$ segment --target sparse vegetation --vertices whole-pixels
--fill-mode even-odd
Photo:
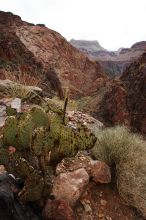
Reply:
[[[117,183],[117,187],[121,196],[127,203],[127,204],[131,205],[135,207],[142,212],[142,213],[146,218],[146,193],[145,189],[146,183],[146,144],[141,136],[136,134],[131,133],[129,129],[123,126],[117,126],[112,128],[108,128],[103,130],[97,134],[97,141],[96,146],[92,149],[92,154],[95,158],[107,162],[110,166],[115,165],[116,169]]]

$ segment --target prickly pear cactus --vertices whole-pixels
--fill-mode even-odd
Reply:
[[[50,125],[49,120],[49,118],[47,113],[43,110],[43,108],[36,106],[38,107],[33,107],[30,112],[29,114],[31,115],[33,124],[34,124],[34,128],[42,127],[49,128],[49,123]]]
[[[16,117],[14,116],[9,116],[6,120],[4,129],[3,130],[3,140],[4,146],[16,146],[17,144],[17,134],[18,122]]]
[[[52,116],[51,114],[50,125],[50,132],[52,137],[55,142],[56,139],[57,141],[60,135],[61,128],[62,122],[62,117],[61,119],[60,115],[53,114]]]
[[[50,124],[48,114],[40,107],[33,107],[30,112],[27,113],[23,113],[20,117],[14,116],[8,116],[7,120],[6,121],[4,129],[3,134],[4,145],[9,146],[11,145],[16,147],[17,149],[22,150],[31,146],[33,132],[35,128],[43,127],[46,129],[48,129]]]
[[[47,136],[46,130],[42,127],[38,127],[40,128],[36,128],[34,131],[34,133],[32,139],[31,148],[33,152],[36,156],[40,156],[42,154],[43,150],[47,148],[48,147]]]
[[[58,137],[54,143],[54,147],[51,151],[51,162],[56,162],[60,161],[63,157],[70,157],[75,156],[75,155],[78,151],[85,150],[89,149],[93,147],[96,141],[96,137],[88,131],[86,131],[86,128],[83,128],[78,131],[76,131],[71,128],[64,125],[61,125],[60,128],[60,133]],[[51,129],[50,132],[52,132]]]
[[[8,116],[12,116],[17,115],[17,110],[9,106],[6,107],[6,112]]]
[[[89,149],[93,147],[96,141],[96,137],[90,132],[89,131],[86,127],[80,124],[78,126],[77,132],[78,146],[78,150],[82,150]]]
[[[23,119],[20,119],[17,127],[17,146],[19,149],[19,150],[23,149],[30,148],[31,142],[32,140],[33,126],[32,120],[29,114]]]
[[[21,192],[20,191],[19,196],[20,200],[24,201],[35,201],[40,199],[41,198],[44,186],[44,181],[42,176],[40,172],[32,167],[30,163],[25,159],[20,157],[16,160],[15,161],[15,173],[20,176],[24,178],[25,178],[25,185]]]

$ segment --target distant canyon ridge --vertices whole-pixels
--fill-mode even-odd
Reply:
[[[73,46],[77,48],[88,56],[91,60],[98,61],[101,65],[104,71],[108,75],[113,78],[116,76],[120,76],[123,73],[127,66],[128,66],[134,61],[141,55],[143,54],[143,53],[146,49],[146,41],[144,41],[138,42],[131,46],[131,48],[120,48],[119,50],[115,51],[109,51],[101,46],[98,41],[78,40],[71,39],[70,42]]]

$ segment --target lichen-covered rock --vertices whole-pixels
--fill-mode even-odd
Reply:
[[[5,123],[5,126],[3,132],[3,139],[4,145],[9,146],[16,146],[17,144],[16,135],[17,137],[17,120],[15,116],[12,116],[8,117]]]
[[[63,199],[69,202],[69,204],[73,206],[77,201],[78,200],[85,189],[85,188],[89,182],[89,176],[85,169],[83,168],[81,168],[72,172],[64,173],[62,173],[55,178],[52,192],[56,199]]]

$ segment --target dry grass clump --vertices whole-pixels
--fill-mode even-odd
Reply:
[[[146,144],[141,136],[131,133],[129,129],[123,126],[116,126],[116,127],[104,129],[97,134],[97,142],[95,146],[92,151],[92,155],[97,159],[102,160],[106,162],[110,165],[115,164],[116,168],[117,182],[117,187],[121,196],[125,201],[128,204],[135,207],[140,210],[144,217],[146,217]]]
[[[16,72],[15,70],[15,74],[8,70],[5,70],[4,73],[5,78],[17,83],[19,83],[23,85],[30,86],[35,86],[39,87],[41,85],[41,81],[39,77],[38,78],[37,73],[31,74],[30,74],[23,72],[19,69]]]
[[[24,72],[19,68],[13,72],[10,71],[9,68],[6,68],[3,73],[6,80],[7,79],[13,82],[13,84],[6,89],[5,90],[2,95],[6,96],[7,97],[20,97],[18,98],[26,99],[30,98],[31,95],[32,97],[32,89],[29,89],[28,86],[40,87],[41,85],[41,80],[37,75],[36,69],[35,71],[34,69],[34,73],[27,74],[29,73]]]
[[[11,86],[7,89],[6,88],[3,95],[5,95],[7,97],[15,98],[17,97],[23,99],[27,99],[32,95],[32,91],[25,86],[20,84],[15,84]]]

